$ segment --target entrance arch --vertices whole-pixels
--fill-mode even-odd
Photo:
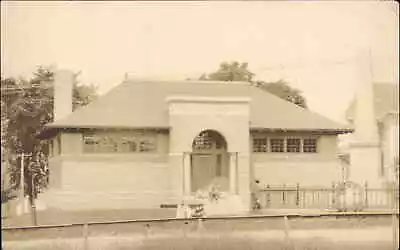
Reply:
[[[214,130],[206,130],[203,131],[195,137],[192,144],[191,165],[191,192],[203,191],[207,191],[211,185],[218,185],[221,191],[229,191],[229,155],[227,149],[227,143],[224,137],[218,132]]]

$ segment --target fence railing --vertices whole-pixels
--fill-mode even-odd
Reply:
[[[395,202],[399,203],[399,189],[392,188],[369,188],[367,184],[363,186],[358,186],[351,183],[334,184],[329,187],[315,187],[295,185],[289,186],[285,185],[279,186],[275,186],[267,185],[259,192],[258,197],[261,209],[323,209],[346,210],[383,209],[389,209],[393,207]]]

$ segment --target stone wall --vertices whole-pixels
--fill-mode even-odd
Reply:
[[[270,152],[256,153],[252,153],[253,174],[255,179],[259,179],[262,184],[277,185],[295,185],[298,183],[303,186],[331,186],[333,181],[339,181],[341,178],[341,167],[339,159],[337,156],[337,135],[319,135],[317,141],[317,153],[274,153]],[[266,135],[272,137],[287,136],[301,138],[306,138],[311,135],[306,133],[272,134],[271,133]]]
[[[171,191],[170,178],[168,168],[168,136],[163,133],[157,133],[157,152],[115,153],[83,153],[82,133],[74,132],[61,133],[61,154],[55,154],[50,160],[50,189],[41,198],[48,206],[66,210],[87,209],[115,209],[159,207],[163,203],[167,202]]]
[[[191,151],[191,143],[195,136],[204,128],[214,129],[224,135],[228,145],[228,150],[239,153],[237,160],[232,158],[230,164],[236,164],[234,184],[236,193],[240,196],[245,205],[249,202],[249,183],[252,178],[259,179],[263,184],[278,185],[294,185],[298,183],[303,186],[311,186],[316,185],[330,186],[332,182],[340,180],[340,164],[336,155],[336,135],[318,135],[318,153],[251,153],[252,137],[247,132],[240,136],[235,131],[249,131],[244,122],[236,123],[236,128],[230,125],[237,120],[245,121],[246,109],[230,104],[232,109],[239,113],[231,114],[231,119],[221,119],[222,114],[196,116],[192,106],[190,120],[184,120],[185,111],[175,106],[172,123],[176,126],[171,130],[172,137],[166,132],[157,132],[157,151],[150,153],[83,153],[82,134],[75,132],[67,132],[61,133],[61,154],[55,154],[50,160],[50,190],[41,196],[48,205],[66,210],[87,209],[155,208],[164,203],[175,203],[180,201],[184,195],[185,186],[184,179],[187,174],[184,170],[184,155]],[[267,137],[291,136],[308,137],[308,134],[269,133]],[[197,107],[198,112],[202,111],[201,107]]]

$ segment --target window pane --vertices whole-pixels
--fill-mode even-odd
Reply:
[[[303,152],[310,153],[316,153],[317,151],[317,140],[315,139],[304,139],[303,142]]]
[[[284,152],[284,139],[272,139],[270,140],[271,144],[271,152]]]
[[[96,152],[97,146],[98,148],[99,139],[98,137],[92,134],[85,134],[87,135],[83,135],[84,147],[84,152],[86,152],[91,153]]]
[[[201,134],[197,136],[194,140],[194,149],[199,150],[207,150],[212,149],[213,145],[214,144],[216,143],[213,137],[207,132],[202,132]],[[219,145],[217,146],[221,147],[221,145]]]
[[[300,139],[290,138],[288,138],[287,141],[287,152],[300,152]]]
[[[136,152],[137,150],[137,145],[134,138],[123,137],[122,140],[121,147],[120,151],[123,152]]]
[[[115,143],[113,139],[109,136],[103,136],[100,141],[99,147],[99,151],[105,153],[115,152]]]
[[[139,147],[139,151],[142,152],[151,152],[155,151],[156,147],[155,148],[155,143],[153,141],[147,140],[142,140],[141,142],[140,140]]]
[[[253,152],[267,152],[267,138],[254,138],[253,141]]]

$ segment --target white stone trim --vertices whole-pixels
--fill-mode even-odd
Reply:
[[[170,96],[166,98],[167,103],[168,102],[178,102],[185,103],[189,102],[205,103],[209,102],[224,103],[249,103],[251,100],[251,98],[243,97],[216,97],[196,96]]]
[[[353,142],[349,143],[350,150],[352,148],[358,147],[359,148],[379,147],[380,147],[380,143],[378,142]]]

